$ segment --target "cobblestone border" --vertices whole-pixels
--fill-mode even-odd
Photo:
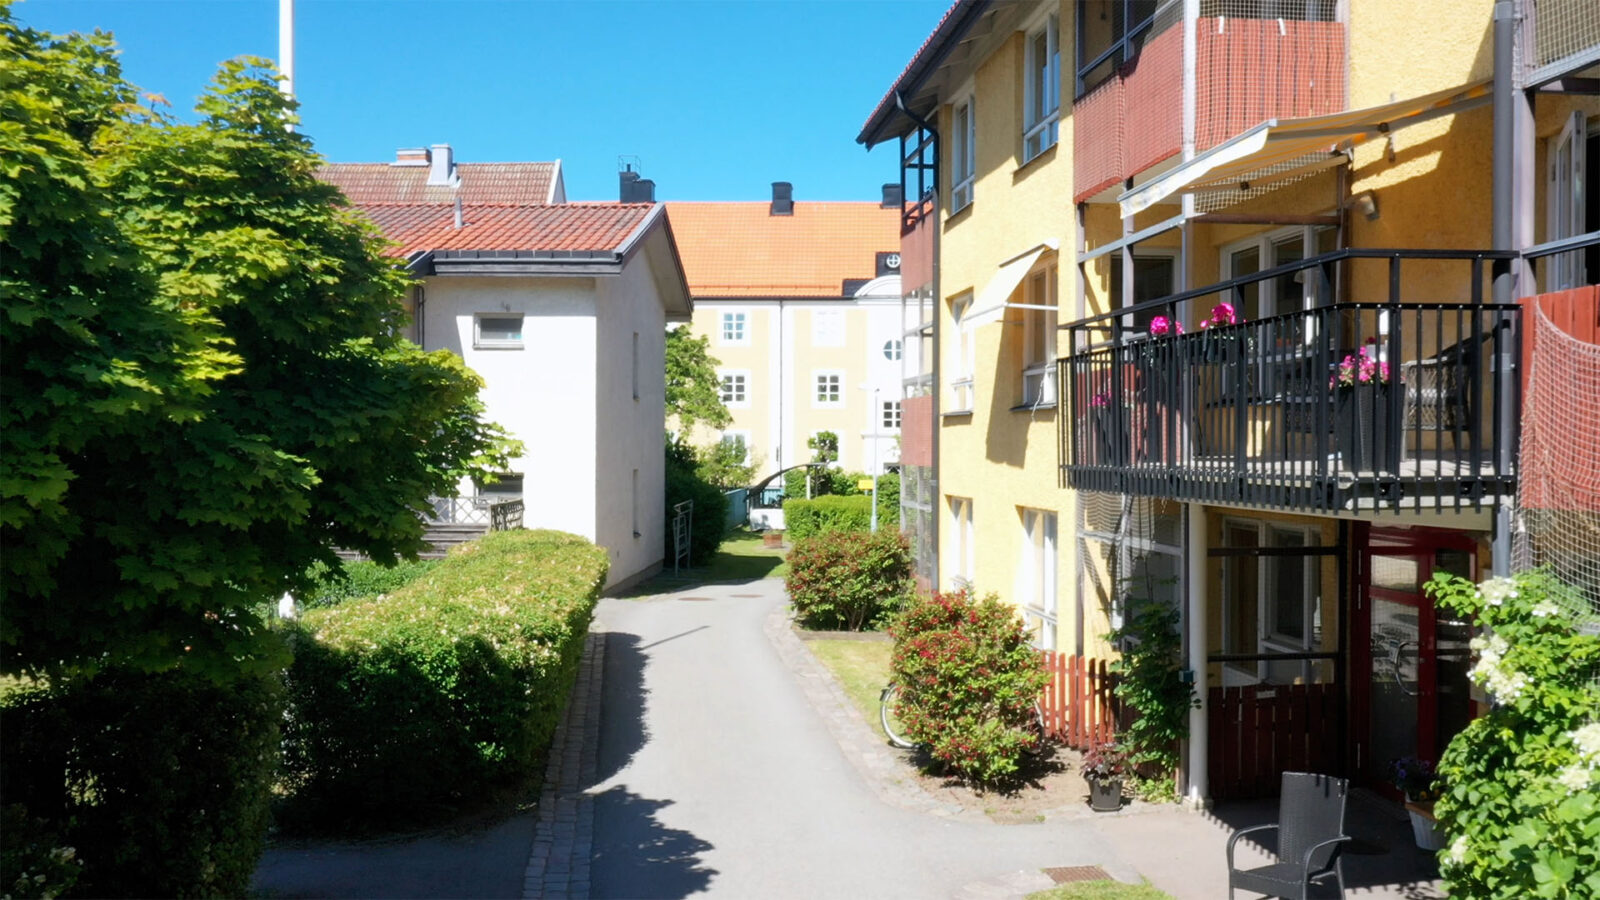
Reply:
[[[573,690],[564,716],[555,733],[538,804],[535,834],[526,871],[522,896],[527,900],[587,900],[590,893],[590,866],[593,836],[593,799],[584,789],[596,781],[600,715],[606,634],[592,631],[587,637]]]

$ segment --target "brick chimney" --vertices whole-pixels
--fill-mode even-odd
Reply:
[[[430,165],[430,154],[427,148],[399,148],[396,154],[396,159],[389,165],[400,167],[420,167]]]

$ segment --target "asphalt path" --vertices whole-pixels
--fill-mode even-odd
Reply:
[[[751,584],[711,586],[639,600],[603,600],[597,626],[608,633],[598,756],[598,782],[587,791],[594,799],[592,898],[670,898],[701,894],[739,898],[916,897],[978,896],[992,892],[974,889],[1010,873],[1047,866],[1100,864],[1116,869],[1113,850],[1086,819],[1019,825],[954,820],[885,803],[834,736],[763,628],[783,602],[780,582],[767,580]]]

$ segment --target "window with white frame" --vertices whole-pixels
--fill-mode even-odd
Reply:
[[[970,95],[955,105],[952,114],[950,153],[950,208],[952,213],[960,211],[972,203],[974,198],[976,129],[974,98]]]
[[[1546,241],[1581,235],[1600,228],[1600,216],[1592,189],[1588,188],[1588,181],[1600,174],[1600,135],[1595,134],[1597,123],[1589,121],[1581,109],[1570,113],[1559,134],[1549,140],[1546,148],[1548,176],[1545,195]],[[1592,248],[1555,254],[1547,258],[1544,274],[1547,291],[1571,289],[1600,280],[1600,248]]]
[[[1035,645],[1042,649],[1055,650],[1058,623],[1057,600],[1057,518],[1054,512],[1023,508],[1022,513],[1022,551],[1018,574],[1018,594],[1025,617],[1035,629]]]
[[[1025,60],[1023,162],[1030,161],[1057,143],[1058,138],[1060,107],[1060,83],[1059,18],[1050,14],[1042,25],[1028,34]]]
[[[722,371],[721,376],[720,398],[723,404],[730,407],[743,407],[748,405],[748,382],[749,374],[745,371]]]
[[[1319,598],[1320,555],[1288,553],[1230,555],[1223,558],[1223,634],[1225,654],[1304,653],[1319,646],[1322,640]],[[1234,518],[1223,522],[1224,545],[1231,549],[1263,549],[1277,551],[1317,548],[1320,539],[1317,528]],[[1265,680],[1280,684],[1309,679],[1312,664],[1307,661],[1265,661],[1228,664],[1225,682],[1236,684]]]
[[[740,465],[750,465],[750,432],[742,430],[729,430],[722,433],[718,442],[725,448],[737,448],[737,457]]]
[[[843,405],[843,373],[836,371],[822,371],[814,373],[814,406],[825,407],[837,407]]]
[[[953,329],[955,357],[953,361],[949,413],[973,411],[974,393],[975,340],[974,329],[969,317],[972,310],[973,296],[968,293],[951,300],[951,313]]]
[[[479,349],[520,349],[524,346],[523,339],[523,315],[519,313],[479,313],[474,316],[474,348]]]
[[[901,426],[901,401],[884,401],[881,405],[881,418],[882,428],[886,430],[899,430]]]
[[[1168,249],[1154,248],[1133,254],[1134,279],[1131,303],[1126,305],[1135,305],[1168,296],[1176,292],[1176,275],[1179,252],[1178,248]],[[1123,269],[1120,253],[1110,257],[1110,307],[1123,307]],[[1151,321],[1158,315],[1172,316],[1157,309],[1152,309],[1123,318],[1125,327],[1141,334],[1148,333]]]
[[[725,311],[721,315],[720,343],[728,345],[742,345],[748,343],[747,322],[747,314],[742,311]]]
[[[1022,404],[1033,407],[1055,404],[1054,354],[1056,345],[1057,303],[1056,273],[1053,267],[1032,271],[1025,280],[1023,327],[1023,339]]]
[[[898,339],[891,339],[883,344],[883,354],[885,358],[890,361],[899,361],[902,357],[902,341]]]
[[[524,477],[522,473],[512,472],[498,473],[493,482],[475,480],[474,484],[476,495],[496,502],[504,500],[517,499],[522,498],[524,486]]]
[[[1337,230],[1332,226],[1278,229],[1226,245],[1220,253],[1223,280],[1241,277],[1336,250]],[[1241,321],[1252,321],[1311,308],[1331,298],[1331,287],[1323,284],[1320,274],[1313,268],[1297,276],[1293,275],[1244,285],[1239,289],[1236,312]]]
[[[815,310],[812,314],[812,345],[818,347],[840,347],[845,345],[845,329],[844,312],[840,310]]]
[[[951,590],[970,589],[973,585],[975,566],[975,547],[973,523],[973,504],[971,499],[951,496],[947,498],[950,518],[947,539],[949,567],[949,586]]]

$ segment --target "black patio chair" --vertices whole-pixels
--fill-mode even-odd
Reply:
[[[1282,777],[1278,823],[1249,827],[1234,832],[1227,845],[1230,900],[1236,888],[1281,898],[1307,898],[1310,884],[1331,874],[1337,881],[1340,897],[1345,896],[1340,854],[1343,843],[1352,839],[1342,832],[1348,785],[1345,779],[1320,774],[1285,772]],[[1245,835],[1271,829],[1278,830],[1276,863],[1246,871],[1234,867],[1234,845]]]

